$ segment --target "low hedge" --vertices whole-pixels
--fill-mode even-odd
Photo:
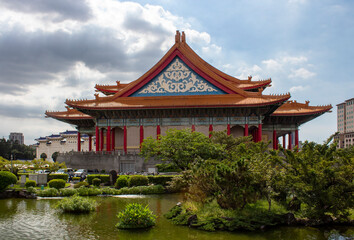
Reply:
[[[60,188],[64,188],[66,183],[67,182],[62,179],[54,179],[50,181],[49,180],[48,185],[50,188],[54,188],[59,190]]]
[[[148,178],[147,176],[139,175],[133,175],[129,177],[128,183],[129,187],[140,186],[147,186],[149,182]]]
[[[110,179],[109,175],[105,174],[90,174],[92,175],[87,175],[87,182],[91,185],[92,185],[92,181],[94,178],[98,178],[102,181],[101,182],[105,184],[110,182]]]
[[[59,191],[55,188],[50,188],[48,189],[41,190],[36,192],[37,196],[44,197],[57,197],[59,195]]]
[[[177,176],[175,175],[158,175],[154,176],[150,175],[149,177],[148,175],[149,182],[150,184],[159,185],[167,186],[167,182],[168,182],[172,181],[173,177]]]
[[[161,185],[151,185],[149,186],[144,186],[128,187],[130,188],[125,187],[118,190],[118,195],[133,194],[146,194],[144,195],[153,194],[161,194],[166,192],[163,186]]]
[[[62,174],[49,174],[48,177],[48,181],[50,181],[54,179],[61,179],[65,181],[65,183],[68,179],[68,175],[64,173]]]
[[[36,187],[36,181],[34,180],[28,180],[27,182],[26,180],[25,187],[27,188],[32,187]]]

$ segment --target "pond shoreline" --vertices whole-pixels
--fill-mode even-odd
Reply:
[[[273,218],[273,222],[269,224],[263,224],[260,222],[245,221],[241,223],[240,219],[223,217],[215,216],[209,216],[209,220],[203,220],[199,221],[198,215],[192,212],[187,211],[183,212],[180,204],[179,203],[171,209],[165,216],[168,219],[174,224],[177,225],[187,226],[190,228],[194,228],[199,230],[210,231],[225,231],[232,232],[240,230],[253,231],[259,230],[263,231],[267,229],[285,226],[292,227],[334,227],[339,226],[354,227],[354,220],[350,220],[346,221],[342,219],[337,219],[331,216],[327,215],[320,219],[296,218],[294,214],[290,212],[283,214],[275,214]]]

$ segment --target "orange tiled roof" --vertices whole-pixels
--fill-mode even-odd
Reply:
[[[93,119],[93,117],[89,115],[83,113],[75,109],[74,109],[67,107],[67,111],[46,111],[45,113],[46,117],[49,117],[57,119],[77,120],[86,119]]]
[[[332,105],[316,106],[309,106],[309,100],[304,103],[299,103],[296,101],[287,101],[275,111],[273,112],[272,116],[285,116],[304,115],[308,115],[322,113],[329,111],[332,109]]]
[[[117,92],[121,90],[129,84],[120,83],[120,81],[116,81],[117,84],[115,85],[100,85],[96,84],[95,87],[97,90],[95,91],[99,91],[107,95],[115,94]]]
[[[259,93],[252,93],[247,97],[235,94],[213,95],[176,96],[152,97],[126,97],[114,98],[114,96],[104,97],[99,97],[96,94],[96,99],[92,100],[66,100],[66,104],[72,107],[80,109],[120,109],[155,108],[175,108],[198,107],[239,107],[267,105],[282,103],[290,98],[290,94],[278,95],[262,95]]]

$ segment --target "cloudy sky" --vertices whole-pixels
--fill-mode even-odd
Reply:
[[[354,53],[353,41],[354,37],[354,2],[347,0],[224,0],[217,1],[157,0],[118,1],[114,0],[0,0],[0,137],[8,138],[10,132],[24,132],[26,144],[34,143],[35,138],[67,130],[74,127],[55,120],[44,118],[44,110],[64,110],[64,99],[93,98],[95,84],[115,84],[115,81],[128,82],[135,80],[155,64],[174,43],[174,34],[177,29],[185,31],[188,43],[201,57],[214,66],[231,75],[242,78],[252,75],[254,80],[272,78],[272,87],[267,89],[265,94],[291,92],[292,98],[302,102],[309,100],[311,105],[333,104],[334,108],[332,113],[328,113],[300,127],[300,139],[321,142],[336,131],[336,104],[353,97]]]

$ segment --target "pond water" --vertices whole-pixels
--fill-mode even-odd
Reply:
[[[189,228],[184,226],[175,226],[162,216],[181,199],[181,195],[149,195],[151,196],[93,197],[101,204],[94,213],[81,215],[63,214],[54,208],[57,203],[61,199],[4,199],[0,200],[0,239],[116,239],[133,240],[137,239],[152,240],[166,239],[170,240],[181,239],[185,240],[189,239],[238,240],[265,240],[282,239],[286,240],[290,239],[295,240],[309,239],[313,240],[336,239],[354,239],[354,228],[350,227],[333,229],[322,229],[306,227],[279,227],[267,230],[263,232],[207,232]],[[148,230],[119,230],[114,227],[117,222],[117,212],[123,210],[128,203],[140,203],[148,206],[158,216],[156,226]]]

